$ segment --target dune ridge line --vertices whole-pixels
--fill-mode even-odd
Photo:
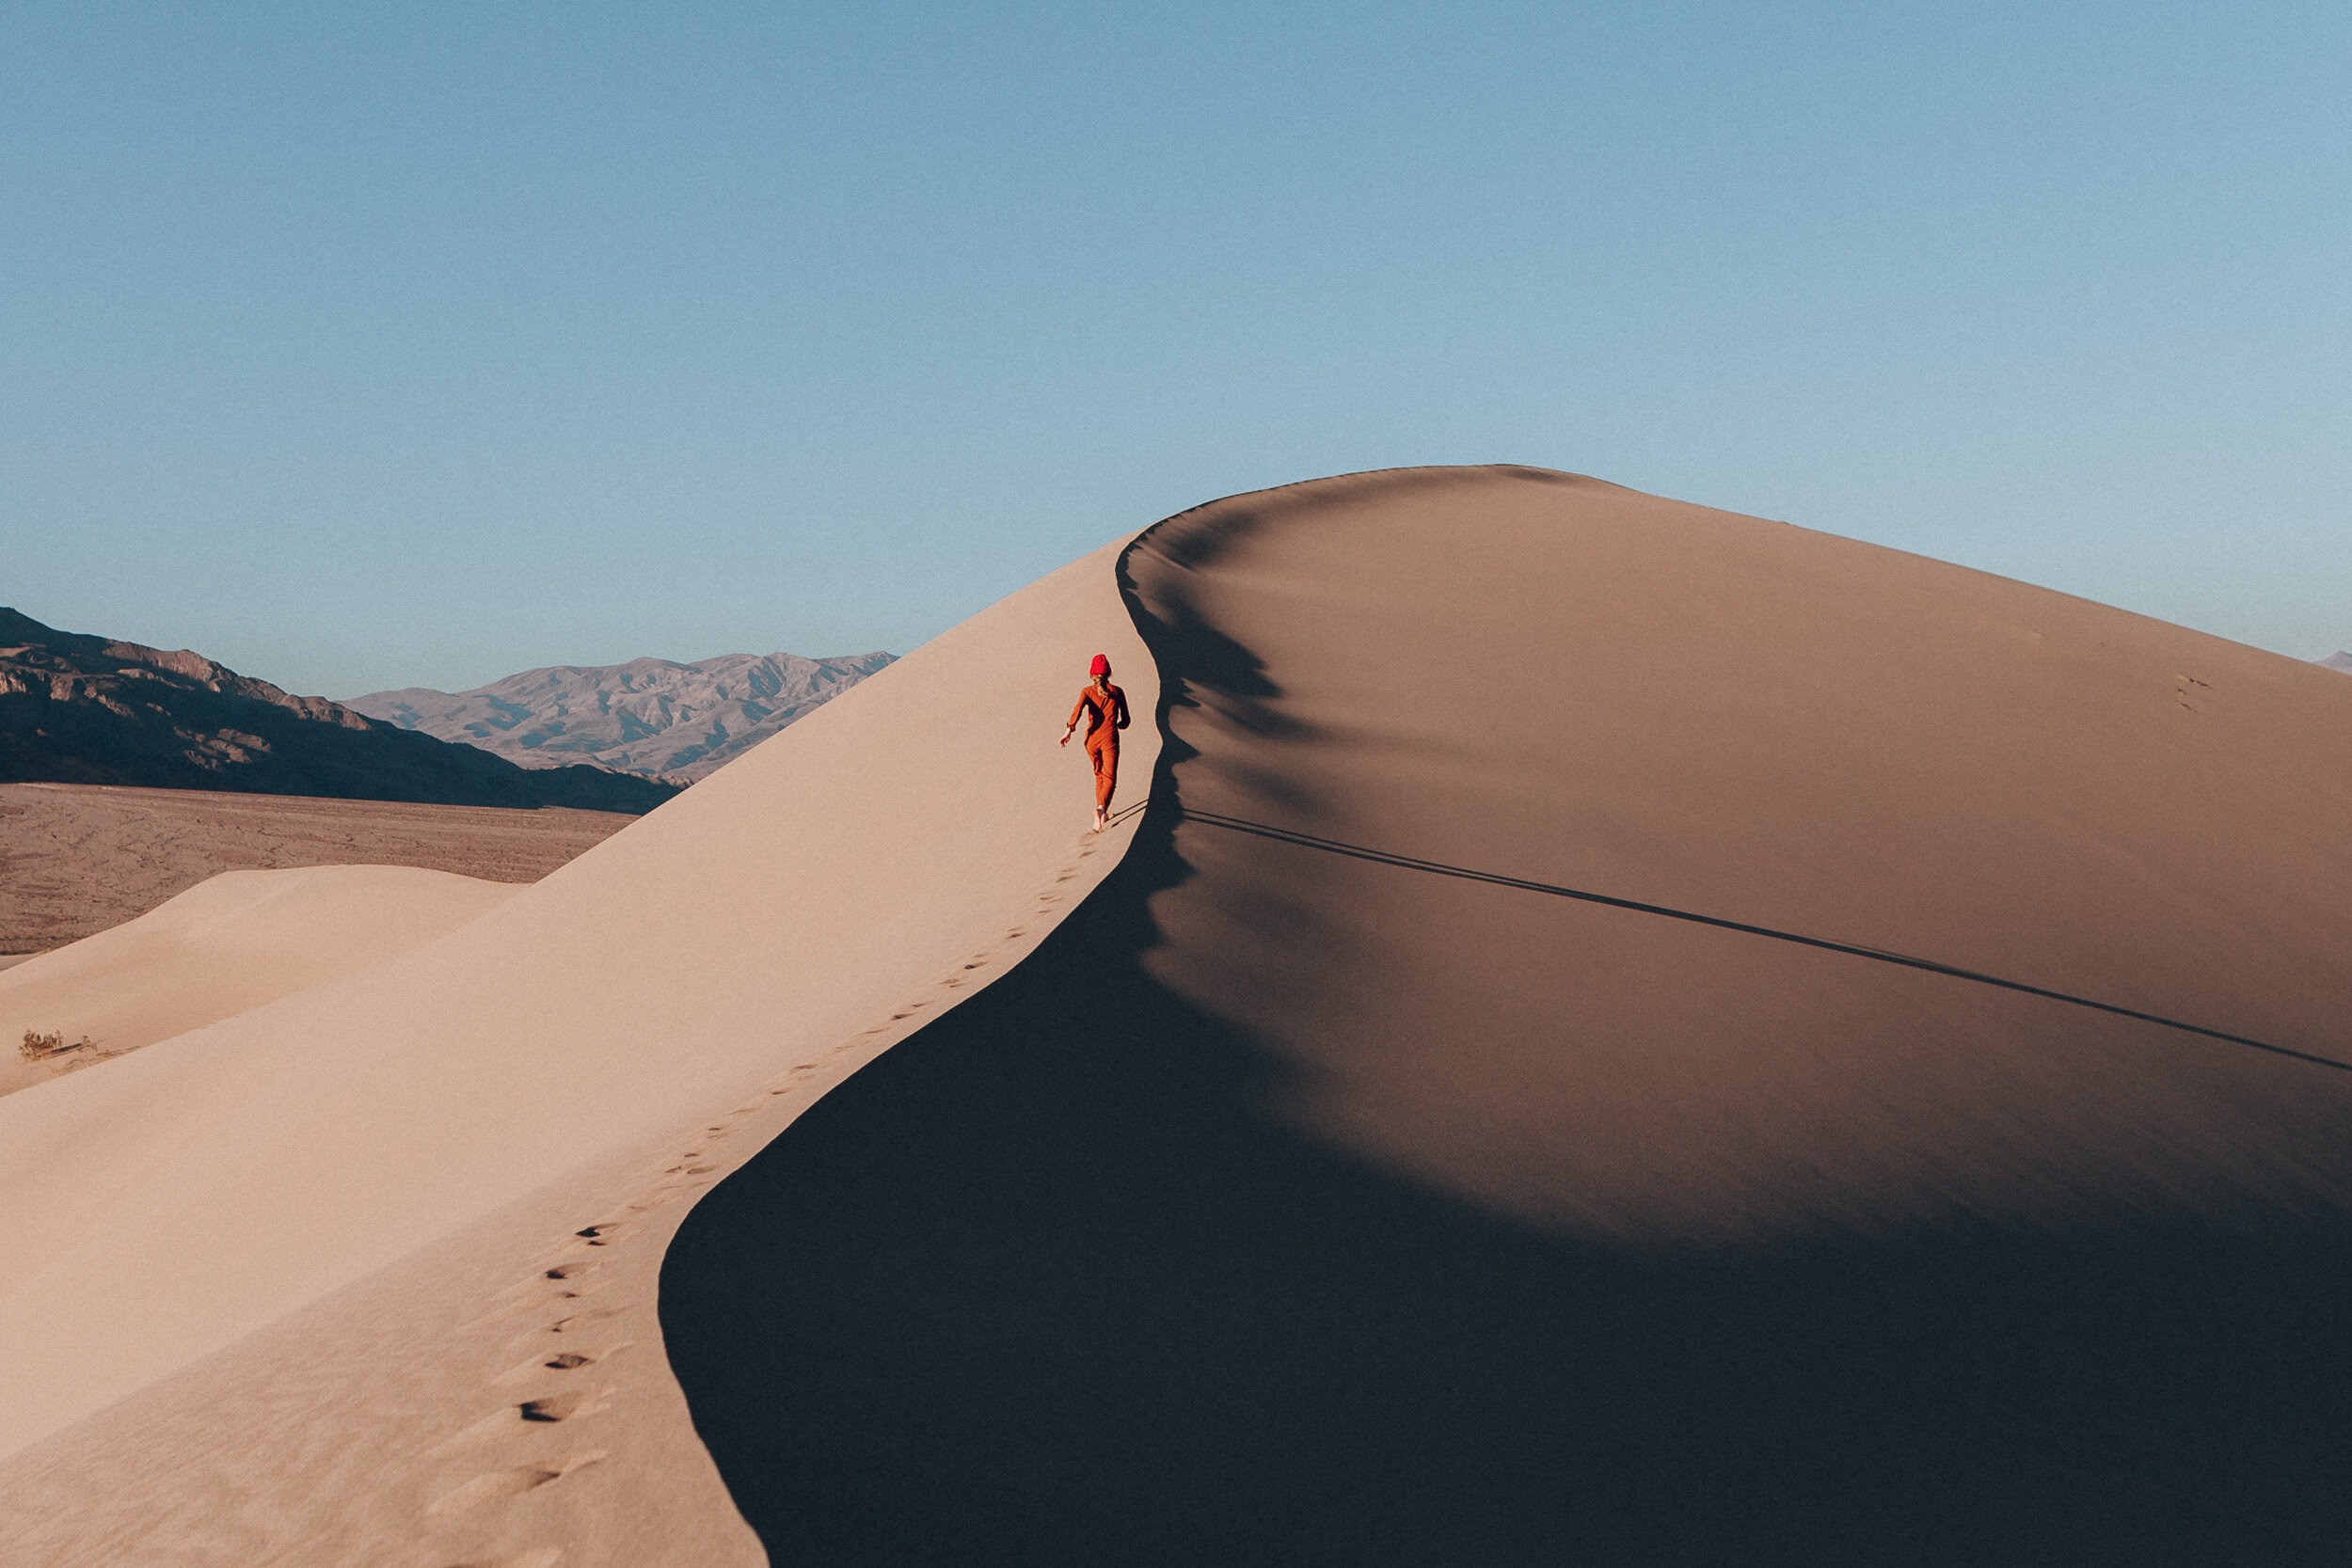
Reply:
[[[2352,1085],[2275,1053],[2230,1049],[2156,1020],[2227,1019],[2249,1038],[2318,1054],[2341,1031],[2340,976],[2352,969],[2352,847],[2308,831],[2352,813],[2352,734],[2333,674],[2107,608],[1912,556],[1565,476],[1496,467],[1350,476],[1214,502],[1144,532],[1120,562],[1121,586],[1160,670],[1164,737],[1152,804],[1119,868],[1020,968],[829,1093],[688,1216],[664,1260],[662,1319],[672,1363],[731,1496],[777,1559],[850,1567],[973,1556],[1054,1568],[1120,1562],[1496,1568],[1556,1561],[1884,1563],[2333,1560],[2344,1537],[2352,1354],[2335,1323],[2352,1277]],[[1576,897],[1502,895],[1484,876],[1397,875],[1399,863],[1513,869],[1506,886],[1638,889],[1668,920]],[[1748,930],[1848,931],[2022,988],[1989,984]]]
[[[0,1322],[47,1351],[0,1395],[9,1436],[38,1439],[0,1488],[10,1543],[114,1540],[117,1561],[174,1560],[173,1508],[200,1507],[269,1541],[302,1520],[354,1552],[413,1536],[452,1562],[560,1546],[566,1562],[757,1561],[663,1366],[654,1289],[669,1230],[730,1168],[861,1063],[988,985],[1057,927],[1124,851],[1157,737],[1131,731],[1123,815],[1109,833],[1089,833],[1086,762],[1050,743],[1094,653],[1108,651],[1141,712],[1155,701],[1152,673],[1111,577],[1120,539],[942,636],[450,939],[0,1103],[0,1165],[54,1164],[48,1207],[0,1197],[0,1217],[45,1243],[0,1303]],[[382,1411],[364,1444],[344,1431],[352,1409]],[[592,1400],[572,1402],[569,1381],[593,1367]],[[142,1282],[177,1270],[171,1304]]]

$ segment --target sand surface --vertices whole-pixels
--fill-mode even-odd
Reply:
[[[0,1478],[0,1544],[36,1563],[823,1564],[1237,1565],[2334,1563],[2352,1527],[2352,1053],[2340,1006],[2351,941],[2352,698],[2340,674],[1977,572],[1542,470],[1488,467],[1359,475],[1215,502],[1064,569],[908,657],[602,846],[445,938],[0,1102],[0,1430],[24,1446]],[[1096,649],[1110,652],[1138,712],[1127,800],[1161,730],[1151,807],[1104,838],[1083,833],[1084,765],[1049,743]]]
[[[412,866],[500,882],[533,882],[637,818],[611,812],[433,805],[203,791],[41,784],[0,784],[0,955],[27,955],[55,948],[130,921],[221,871],[359,863]]]
[[[1147,532],[1124,565],[1170,702],[1164,778],[1119,871],[1019,970],[849,1080],[693,1211],[668,1253],[661,1307],[669,1354],[722,1475],[779,1562],[947,1562],[972,1547],[1023,1564],[2091,1563],[2336,1561],[2352,1513],[2352,1360],[2339,1321],[2352,1284],[2352,1072],[1992,982],[2021,984],[2351,1063],[2352,838],[2352,702],[2337,674],[2016,582],[1564,475],[1497,468],[1360,475],[1217,502]],[[1979,972],[1974,979],[1886,961],[1888,952]]]
[[[520,886],[403,866],[339,865],[219,873],[137,918],[0,974],[0,1042],[16,1043],[26,1032],[57,1037],[68,1049],[44,1062],[29,1062],[14,1052],[0,1057],[0,1096],[216,1022],[445,936],[514,895]]]
[[[1349,479],[1218,506],[1157,533],[1134,565],[1147,602],[1195,616],[1251,651],[1270,689],[1227,689],[1177,714],[1176,735],[1204,755],[1183,774],[1184,810],[1390,853],[1898,953],[2352,1062],[2352,835],[2317,825],[2352,822],[2352,693],[2308,665],[2089,602],[1886,549],[1565,478],[1438,471]],[[1153,907],[1170,940],[1150,967],[1184,997],[1259,1031],[1300,1073],[1287,1114],[1367,1160],[1551,1229],[1681,1243],[1883,1227],[1968,1213],[2060,1224],[2161,1204],[2202,1211],[2344,1196],[2347,1075],[2006,990],[1743,934],[1433,875],[1188,820],[1176,848],[1198,877]]]
[[[0,1396],[0,1440],[21,1451],[0,1478],[0,1556],[47,1563],[403,1563],[725,1564],[761,1558],[702,1449],[664,1361],[653,1282],[675,1217],[831,1083],[1014,964],[1098,881],[1133,828],[1090,834],[1086,761],[1053,745],[1090,654],[1108,651],[1146,712],[1155,689],[1104,550],[975,617],[448,938],[0,1101],[0,1337],[12,1364]],[[1128,752],[1138,784],[1157,749],[1147,728]]]

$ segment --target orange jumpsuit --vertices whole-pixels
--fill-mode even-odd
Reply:
[[[1069,726],[1075,726],[1083,715],[1089,723],[1084,742],[1093,768],[1098,809],[1106,811],[1115,788],[1119,748],[1118,732],[1130,724],[1130,714],[1121,689],[1113,684],[1103,689],[1090,683],[1083,690],[1070,716]]]

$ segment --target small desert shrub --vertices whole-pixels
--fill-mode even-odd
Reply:
[[[27,1063],[46,1063],[69,1052],[93,1047],[95,1042],[87,1036],[70,1045],[65,1043],[61,1033],[41,1034],[28,1029],[24,1034],[19,1053]]]

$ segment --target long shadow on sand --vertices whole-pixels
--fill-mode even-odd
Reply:
[[[2341,1214],[2249,1213],[2233,1225],[2170,1215],[2062,1233],[1979,1223],[1744,1252],[1665,1254],[1570,1240],[1525,1227],[1346,1159],[1274,1117],[1287,1069],[1260,1043],[1159,986],[1138,959],[1157,939],[1146,900],[1186,877],[1168,810],[1153,809],[1122,863],[1024,964],[856,1074],[702,1202],[675,1239],[662,1271],[661,1323],[695,1420],[739,1505],[778,1564],[1451,1568],[1495,1564],[2321,1564],[2352,1554],[2352,1226]],[[1282,722],[1254,658],[1167,594],[1136,615],[1169,693],[1189,692],[1258,727]],[[1197,564],[1248,517],[1162,537],[1168,559]],[[1163,708],[1155,802],[1173,802],[1186,749]]]
[[[1163,990],[1139,968],[1149,893],[1182,873],[1164,828],[1150,824],[1124,864],[1025,964],[857,1074],[701,1204],[672,1245],[662,1277],[662,1324],[698,1427],[741,1509],[778,1563],[831,1564],[2282,1563],[2343,1562],[2352,1523],[2352,1234],[2340,1219],[2118,1227],[2065,1237],[1980,1227],[1737,1256],[1660,1257],[1537,1234],[1348,1162],[1261,1113],[1280,1070],[1260,1048]]]

